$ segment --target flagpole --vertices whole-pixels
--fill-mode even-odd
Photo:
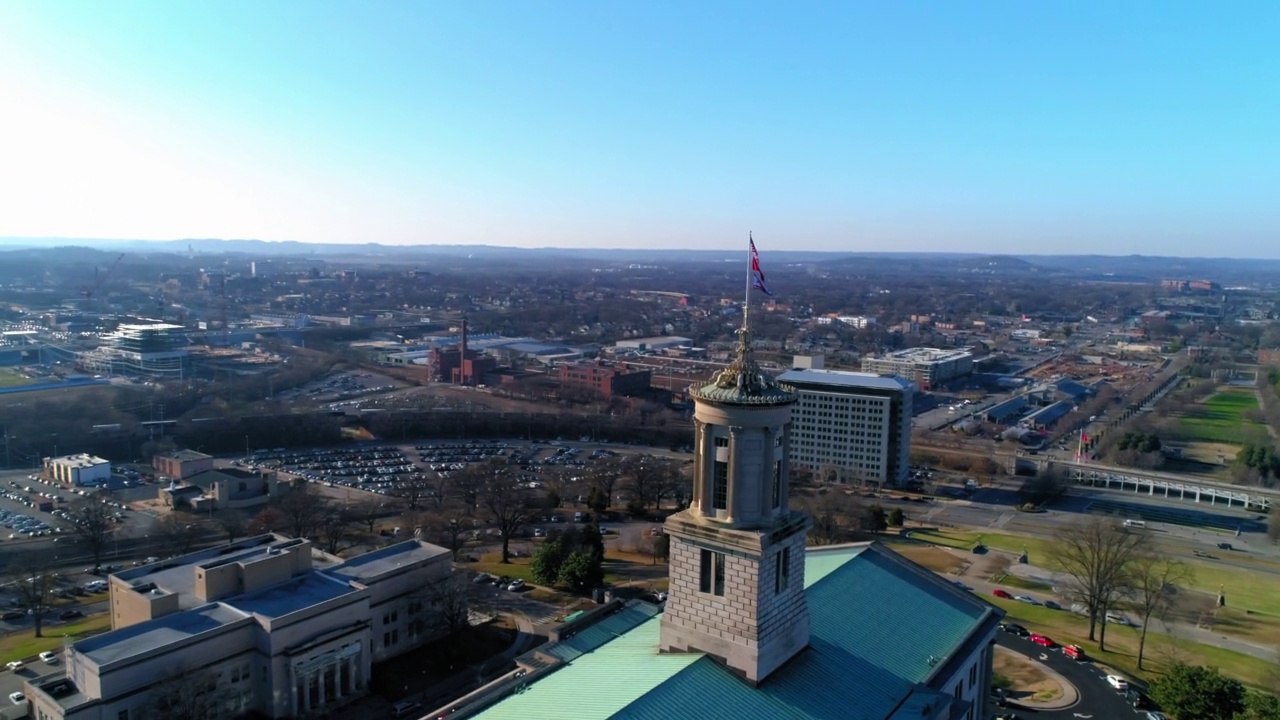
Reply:
[[[746,278],[744,302],[743,315],[743,330],[749,330],[749,309],[751,293],[752,277],[752,263],[751,244],[753,241],[750,230],[749,232],[748,259],[746,265]]]

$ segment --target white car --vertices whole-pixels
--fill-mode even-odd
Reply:
[[[9,698],[11,702],[15,705],[23,705],[26,701],[25,695],[21,692],[14,692],[9,694]]]
[[[1107,613],[1105,617],[1106,622],[1117,624],[1124,626],[1131,626],[1132,622],[1127,617],[1113,613]]]
[[[1028,604],[1035,605],[1040,605],[1041,603],[1037,600],[1029,596],[1023,595],[1016,595],[1014,599]]]
[[[23,661],[12,661],[7,663],[6,667],[11,671],[16,672],[24,667]]]
[[[1157,711],[1148,711],[1145,716],[1146,720],[1169,720],[1168,716],[1161,712]]]
[[[1126,679],[1117,675],[1106,675],[1106,682],[1118,691],[1124,691],[1128,689],[1128,683]]]
[[[507,590],[513,592],[517,592],[525,588],[525,584],[523,580],[518,579],[507,586]]]
[[[46,651],[39,653],[39,659],[47,664],[58,664],[58,655],[51,651]]]

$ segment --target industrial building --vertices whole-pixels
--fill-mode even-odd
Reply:
[[[560,628],[551,642],[516,659],[518,669],[458,702],[433,711],[429,717],[602,719],[663,720],[670,718],[856,718],[860,720],[975,720],[988,717],[995,638],[1002,610],[877,544],[856,544],[807,549],[806,537],[813,520],[789,505],[788,480],[789,446],[797,432],[792,407],[801,398],[763,372],[752,356],[749,334],[744,326],[736,360],[708,383],[689,388],[694,402],[694,487],[690,507],[668,518],[663,529],[670,541],[670,591],[665,603],[615,601]]]
[[[780,375],[778,379],[794,389],[799,398],[792,416],[791,462],[807,467],[817,475],[833,474],[836,480],[895,486],[906,481],[909,469],[911,424],[914,390],[912,383],[900,377],[824,369],[793,369]]]
[[[659,336],[655,337],[637,338],[620,340],[615,343],[614,348],[622,350],[655,351],[679,347],[693,347],[693,339],[677,336]]]
[[[207,469],[194,474],[180,481],[176,480],[158,492],[159,499],[169,507],[188,507],[197,513],[232,508],[248,508],[264,504],[279,495],[282,490],[275,472],[252,472],[235,468]]]
[[[102,458],[81,453],[67,456],[44,458],[43,465],[46,474],[55,481],[71,486],[94,486],[108,483],[111,476],[110,462]]]
[[[647,369],[634,369],[612,363],[598,361],[560,365],[558,372],[558,377],[562,386],[584,388],[603,398],[618,396],[632,396],[645,393],[650,389],[652,381],[652,372]]]
[[[152,467],[158,475],[181,480],[198,473],[213,469],[213,456],[187,449],[183,449],[159,454],[153,456]]]
[[[973,368],[973,357],[969,349],[912,348],[891,353],[881,357],[869,357],[862,360],[862,371],[868,373],[900,376],[912,381],[923,390],[931,390],[952,379],[970,374]]]
[[[78,356],[78,364],[87,371],[111,375],[136,375],[172,379],[182,379],[188,372],[189,358],[187,347],[189,341],[183,326],[156,322],[147,324],[123,324],[104,338],[104,344],[93,350],[82,353]]]
[[[152,705],[154,694],[174,682],[207,689],[226,707],[228,716],[256,713],[269,718],[319,717],[366,693],[373,662],[397,656],[443,634],[447,628],[430,595],[450,579],[449,550],[412,539],[347,560],[318,551],[307,540],[264,535],[116,573],[108,578],[112,631],[68,644],[62,656],[65,675],[29,680],[23,685],[31,717],[43,720],[117,720],[170,715]]]
[[[430,357],[435,376],[439,381],[454,384],[472,386],[483,383],[484,376],[496,370],[499,364],[495,358],[483,356],[480,352],[468,347],[468,331],[467,324],[464,319],[461,324],[459,341],[457,347],[443,347],[433,350]]]

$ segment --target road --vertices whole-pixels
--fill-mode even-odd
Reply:
[[[1001,632],[996,639],[998,645],[1043,663],[1075,686],[1079,694],[1079,701],[1071,707],[1055,710],[1040,709],[1032,707],[1024,709],[1013,703],[1002,712],[1013,712],[1023,717],[1068,718],[1075,720],[1124,720],[1128,718],[1145,718],[1146,710],[1134,710],[1122,694],[1112,689],[1105,681],[1106,673],[1090,662],[1077,662],[1065,656],[1059,648],[1047,650],[1021,637]]]

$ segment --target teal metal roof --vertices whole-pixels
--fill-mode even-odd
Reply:
[[[626,633],[658,614],[657,606],[646,603],[634,603],[623,608],[610,616],[588,626],[573,635],[542,649],[542,651],[566,661],[572,660],[584,654],[591,652]]]
[[[925,705],[937,695],[921,685],[976,628],[992,620],[996,609],[880,546],[859,546],[810,550],[806,555],[805,583],[811,618],[811,646],[755,688],[703,654],[657,654],[659,618],[647,620],[622,636],[572,660],[570,664],[478,715],[483,718],[615,718],[629,720],[665,720],[675,716],[719,720],[852,718],[858,720],[885,720],[906,706]],[[583,632],[583,642],[595,642]]]

